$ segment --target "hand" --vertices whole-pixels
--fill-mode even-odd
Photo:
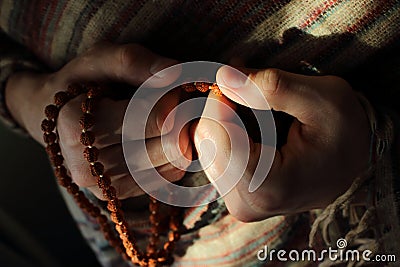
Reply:
[[[12,115],[38,142],[44,145],[40,124],[44,117],[43,111],[46,105],[52,103],[54,94],[58,91],[65,90],[70,83],[91,81],[102,82],[123,82],[137,87],[151,76],[159,71],[176,63],[176,61],[161,57],[138,45],[131,44],[125,45],[102,44],[94,47],[84,54],[74,59],[57,72],[50,74],[18,73],[9,78],[6,89],[6,103]],[[121,144],[121,130],[124,113],[129,100],[116,101],[105,98],[100,101],[95,113],[96,123],[93,130],[96,135],[96,140],[94,144],[100,150],[99,161],[105,165],[106,171],[111,178],[119,198],[126,198],[143,194],[142,190],[136,185],[127,168],[123,156]],[[81,130],[78,122],[82,114],[80,107],[83,96],[79,96],[69,102],[61,109],[57,123],[60,144],[67,167],[70,171],[73,179],[79,186],[89,188],[98,198],[103,199],[102,194],[96,184],[96,178],[91,175],[88,163],[84,160],[82,152],[84,148],[79,142]],[[180,93],[176,91],[171,91],[161,99],[152,111],[146,126],[146,142],[147,152],[153,164],[163,177],[170,181],[176,181],[183,177],[184,171],[176,168],[169,162],[160,145],[161,126],[169,112],[177,105],[180,99]],[[188,126],[181,133],[179,143],[182,153],[186,158],[191,159],[191,147],[189,143]],[[165,78],[154,79],[151,85],[155,88],[166,86],[174,81],[180,73],[176,73]],[[179,156],[168,155],[169,159],[179,161]],[[148,166],[138,166],[138,171],[145,171]],[[138,159],[143,155],[132,155]],[[126,90],[118,87],[112,90]],[[140,140],[131,140],[135,142]]]
[[[295,119],[289,130],[286,144],[275,152],[275,156],[270,172],[260,187],[253,193],[247,191],[262,149],[269,150],[265,145],[253,142],[250,138],[250,157],[244,174],[239,183],[223,198],[231,214],[243,221],[255,221],[281,214],[287,214],[325,207],[348,189],[354,179],[367,167],[369,157],[370,131],[366,115],[354,92],[348,83],[340,78],[332,76],[314,77],[294,74],[275,69],[252,71],[248,76],[261,90],[272,109],[292,115]],[[201,118],[194,132],[194,142],[199,154],[207,151],[201,151],[200,143],[205,139],[212,139],[217,151],[215,160],[205,171],[208,177],[212,181],[219,177],[231,159],[241,160],[241,155],[247,155],[242,151],[231,151],[229,137],[223,127],[217,121]],[[250,106],[241,99],[253,98],[254,89],[248,81],[241,79],[228,67],[222,67],[217,74],[217,80],[225,97],[221,98],[219,102],[207,102],[204,112],[218,114],[220,120],[229,125],[229,117],[221,112],[223,103],[235,106],[227,98],[237,103],[254,108],[260,108],[255,98]],[[236,127],[236,131],[244,131],[241,127]],[[210,98],[219,99],[211,93]]]

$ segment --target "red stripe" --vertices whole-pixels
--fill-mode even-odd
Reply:
[[[302,29],[308,27],[318,19],[321,15],[327,11],[330,7],[338,2],[338,0],[332,0],[324,2],[324,4],[316,9],[310,14],[308,18],[304,23],[299,26]]]
[[[47,48],[45,44],[46,44],[46,37],[48,34],[48,28],[51,21],[54,15],[56,7],[57,7],[58,1],[44,1],[42,2],[47,2],[48,6],[43,15],[47,14],[47,17],[43,24],[41,28],[36,31],[39,45],[37,46],[41,48],[41,50],[45,50]],[[45,54],[49,56],[49,54],[47,53]],[[49,9],[51,9],[47,12],[46,11]],[[40,35],[41,32],[41,37]]]
[[[58,27],[58,25],[59,23],[64,14],[64,12],[69,1],[65,1],[64,4],[61,9],[55,22],[54,27],[54,31],[55,33]],[[52,55],[52,46],[54,35],[55,37],[54,33],[53,33],[49,39],[49,42],[48,53],[50,59]]]

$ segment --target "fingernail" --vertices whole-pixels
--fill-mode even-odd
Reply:
[[[243,87],[248,83],[248,79],[246,75],[243,74],[239,71],[227,66],[223,66],[219,71],[222,79],[225,86],[231,88],[239,88]]]
[[[176,61],[166,58],[160,58],[160,59],[153,63],[151,67],[150,68],[150,73],[159,78],[162,78],[166,76],[167,72],[162,70],[174,64],[175,62]]]

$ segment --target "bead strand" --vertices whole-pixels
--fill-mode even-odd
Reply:
[[[145,253],[141,253],[135,244],[133,235],[129,232],[129,226],[124,217],[120,201],[117,197],[116,191],[112,184],[110,177],[105,172],[104,165],[98,161],[99,150],[94,144],[96,137],[92,130],[95,123],[94,110],[96,105],[96,101],[102,97],[105,89],[94,83],[90,83],[83,85],[74,84],[69,86],[66,91],[57,92],[54,97],[54,104],[47,105],[44,112],[46,117],[40,125],[43,132],[43,139],[46,144],[46,151],[54,168],[55,175],[59,184],[67,189],[68,193],[72,195],[78,206],[97,221],[106,239],[125,259],[129,259],[133,263],[142,266],[150,266],[155,267],[168,264],[172,264],[173,260],[172,254],[176,243],[180,238],[180,226],[182,222],[179,209],[172,206],[169,216],[169,230],[166,243],[158,251],[158,246],[160,234],[160,203],[150,196],[149,208],[150,214],[151,233]],[[83,157],[88,162],[91,174],[96,178],[97,184],[106,200],[111,219],[119,236],[115,235],[107,217],[91,202],[73,181],[66,168],[63,164],[64,160],[62,155],[56,128],[57,120],[60,109],[70,100],[83,93],[87,95],[81,105],[82,115],[79,121],[81,129],[80,143],[84,146]],[[203,82],[188,83],[181,86],[185,91],[190,92],[198,91],[203,92],[210,90],[217,96],[221,97],[222,93],[217,85]]]

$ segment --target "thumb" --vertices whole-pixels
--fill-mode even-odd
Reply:
[[[236,102],[254,109],[266,109],[271,108],[277,111],[282,111],[295,117],[304,124],[310,123],[310,114],[314,113],[322,108],[326,99],[323,94],[329,93],[331,88],[337,86],[334,80],[333,84],[331,79],[326,79],[326,77],[316,76],[308,76],[291,73],[276,69],[252,70],[248,76],[228,66],[222,66],[217,73],[217,82],[225,96]]]
[[[250,141],[244,129],[234,122],[234,111],[231,107],[226,105],[224,100],[218,99],[210,93],[205,106],[202,116],[193,132],[194,144],[198,153],[199,161],[208,178],[214,185],[222,196],[228,193],[238,182],[245,172],[250,155]]]

